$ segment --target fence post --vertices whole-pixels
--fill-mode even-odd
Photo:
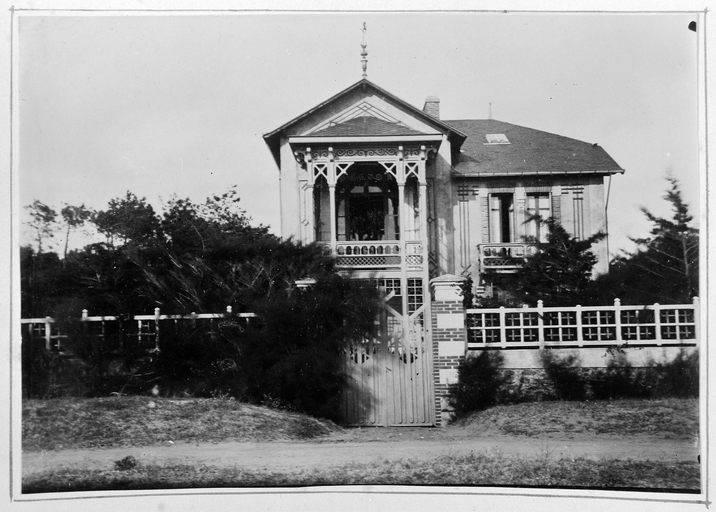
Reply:
[[[45,347],[48,352],[51,350],[51,317],[47,316],[45,319]]]
[[[700,304],[699,297],[697,296],[693,298],[694,316],[693,314],[694,320],[694,332],[696,340],[696,344],[700,349]]]
[[[577,341],[579,347],[583,347],[584,343],[584,336],[582,322],[582,306],[578,304],[575,308],[576,313],[575,314],[576,318],[577,332]]]
[[[160,350],[159,346],[160,328],[160,308],[156,307],[158,308],[155,308],[154,313],[155,319],[154,317],[155,325],[155,351],[159,351]]]
[[[619,298],[615,298],[614,301],[615,325],[616,332],[615,335],[615,342],[618,344],[622,344],[623,340],[622,336],[621,315],[621,302]]]
[[[27,350],[30,362],[34,362],[35,345],[34,338],[34,324],[29,323],[27,324],[28,330],[28,336],[29,342],[26,348],[22,346],[22,350]],[[30,370],[26,374],[22,374],[27,378],[27,395],[23,391],[23,398],[32,398],[34,395],[34,385],[33,364],[30,364]]]
[[[87,309],[83,309],[81,313],[82,331],[84,339],[85,344],[86,343],[88,339],[89,324],[88,323],[88,311]]]
[[[653,307],[654,309],[655,338],[655,343],[656,341],[657,346],[661,346],[663,341],[662,337],[661,324],[661,315],[660,317],[661,309],[659,303],[654,303]]]
[[[500,339],[501,347],[506,348],[507,341],[506,334],[506,324],[505,326],[506,321],[505,308],[504,306],[500,306],[499,311],[499,319]]]
[[[542,351],[545,347],[544,321],[543,301],[539,299],[537,303],[538,325],[538,335],[539,347]]]

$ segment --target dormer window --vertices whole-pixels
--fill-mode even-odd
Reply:
[[[510,144],[510,143],[507,138],[504,134],[487,134],[486,137],[487,142],[483,144]]]

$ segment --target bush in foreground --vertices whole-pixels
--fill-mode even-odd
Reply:
[[[501,368],[505,359],[499,351],[483,351],[473,357],[468,357],[458,366],[458,381],[449,387],[449,394],[448,403],[453,409],[455,420],[466,416],[473,412],[483,410],[502,402],[502,396],[509,376],[504,374]]]
[[[550,350],[542,350],[539,355],[541,363],[547,375],[554,386],[557,400],[582,400],[586,397],[587,391],[586,380],[584,375],[580,368],[580,361],[578,355],[572,354],[560,357]]]
[[[455,420],[495,405],[549,400],[570,401],[628,399],[697,398],[699,393],[699,358],[697,350],[690,353],[682,349],[672,360],[656,361],[652,360],[644,367],[634,367],[623,352],[617,351],[611,355],[605,368],[582,368],[578,354],[559,355],[555,350],[541,350],[538,357],[543,368],[529,369],[503,369],[504,358],[500,351],[483,351],[472,357],[468,356],[458,367],[458,381],[449,388],[449,404],[453,409]]]

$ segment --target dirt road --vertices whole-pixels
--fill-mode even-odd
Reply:
[[[36,452],[23,452],[22,457],[22,474],[26,475],[58,466],[78,466],[88,469],[113,468],[115,461],[131,455],[141,463],[164,464],[170,462],[216,466],[240,466],[253,469],[278,470],[295,470],[357,462],[366,463],[398,459],[426,460],[445,455],[454,456],[481,452],[500,453],[506,456],[548,456],[552,458],[576,457],[645,460],[695,461],[699,452],[695,443],[687,441],[656,439],[645,437],[627,439],[601,436],[584,436],[568,439],[512,437],[488,437],[480,438],[451,435],[443,429],[367,428],[329,436],[318,441],[294,442],[257,442],[247,443],[231,442],[211,444],[168,443],[161,446],[83,450],[67,450]]]

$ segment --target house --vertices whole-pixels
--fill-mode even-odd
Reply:
[[[545,227],[538,218],[556,217],[575,237],[585,238],[606,228],[605,177],[624,171],[599,145],[495,120],[442,120],[438,97],[428,96],[422,110],[364,79],[263,136],[280,171],[281,235],[305,242],[321,242],[335,257],[338,266],[351,271],[356,278],[370,279],[386,291],[383,338],[352,349],[348,357],[353,364],[357,392],[345,407],[349,424],[435,424],[433,368],[431,281],[440,283],[441,277],[469,272],[478,285],[484,271],[513,272],[535,248],[530,242],[545,238]],[[595,271],[607,271],[606,241],[592,248],[599,260]]]

